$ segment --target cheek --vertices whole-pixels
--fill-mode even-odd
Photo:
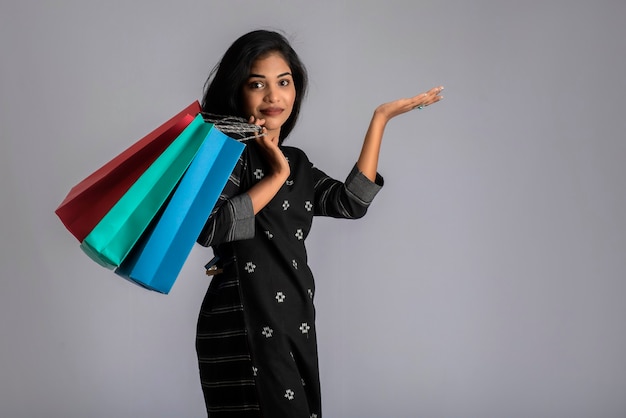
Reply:
[[[296,95],[295,89],[290,92],[289,99],[288,98],[291,107],[293,107],[294,103],[295,103]]]
[[[252,95],[243,93],[242,98],[242,104],[244,113],[248,116],[252,116],[253,112],[256,107],[255,103],[254,98]]]

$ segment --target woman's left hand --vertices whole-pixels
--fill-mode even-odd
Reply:
[[[376,108],[375,113],[383,117],[386,122],[395,117],[415,109],[422,109],[435,103],[443,99],[440,93],[444,90],[443,86],[438,86],[427,91],[427,92],[419,94],[413,97],[400,99],[387,103],[383,104]]]
[[[385,127],[388,121],[397,116],[415,109],[422,109],[439,101],[444,97],[440,95],[443,90],[443,86],[439,86],[431,89],[426,92],[410,98],[401,99],[380,105],[375,110],[365,137],[357,165],[360,171],[368,178],[372,181],[376,179],[379,154]]]

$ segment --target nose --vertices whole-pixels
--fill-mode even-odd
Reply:
[[[277,95],[277,90],[275,86],[269,85],[267,88],[265,97],[265,101],[272,103],[276,102],[278,100]]]

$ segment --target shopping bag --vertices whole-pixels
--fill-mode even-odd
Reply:
[[[246,145],[229,137],[214,127],[208,135],[157,221],[151,225],[128,256],[116,270],[117,274],[152,290],[165,294],[169,293],[193,246]]]
[[[188,126],[137,180],[85,238],[81,244],[81,248],[95,261],[108,268],[118,267],[166,201],[188,167],[213,126],[205,121],[199,113]]]
[[[169,120],[124,151],[72,188],[55,212],[66,227],[79,241],[83,241],[96,225],[140,176],[191,122],[201,109],[199,103],[196,101]]]

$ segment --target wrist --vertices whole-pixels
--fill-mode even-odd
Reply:
[[[384,111],[380,105],[378,108],[376,108],[373,114],[371,122],[371,125],[379,127],[384,128],[390,119],[389,115]]]
[[[283,170],[272,172],[272,173],[268,175],[268,181],[273,183],[282,185],[288,178],[290,174],[290,172],[287,168],[287,170]]]

